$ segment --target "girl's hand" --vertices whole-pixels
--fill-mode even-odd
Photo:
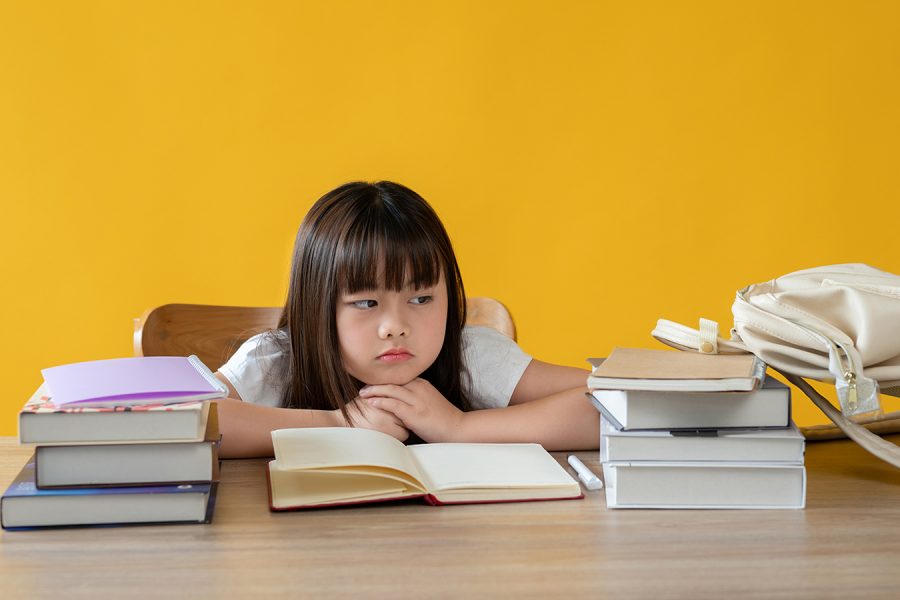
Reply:
[[[337,427],[356,427],[376,430],[388,434],[402,442],[409,438],[409,432],[398,417],[391,413],[373,406],[372,406],[358,398],[347,404],[347,409],[352,423],[347,420],[339,409],[331,411]]]
[[[418,378],[405,385],[375,385],[364,387],[360,392],[360,399],[374,409],[382,410],[396,416],[406,428],[413,431],[426,442],[453,441],[454,436],[459,433],[465,413],[452,404],[435,388],[426,380]]]

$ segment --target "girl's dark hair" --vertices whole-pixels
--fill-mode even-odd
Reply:
[[[281,405],[285,407],[323,410],[340,409],[348,419],[347,403],[355,398],[363,384],[348,374],[342,362],[336,324],[336,307],[340,295],[382,287],[399,292],[406,285],[425,287],[436,284],[443,272],[448,294],[448,311],[444,344],[434,363],[421,375],[457,407],[468,411],[469,403],[462,385],[464,370],[462,362],[461,335],[466,318],[466,305],[463,283],[449,237],[435,212],[423,198],[408,188],[386,180],[374,183],[353,182],[343,185],[321,197],[307,213],[298,231],[294,247],[288,296],[278,325],[280,335],[272,336],[284,352],[283,371],[275,375],[285,384]]]

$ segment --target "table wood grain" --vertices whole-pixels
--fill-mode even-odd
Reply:
[[[749,511],[727,510],[607,510],[602,492],[588,492],[584,501],[568,501],[439,507],[403,504],[284,513],[268,512],[263,460],[224,460],[214,521],[208,525],[190,525],[5,531],[0,538],[0,597],[6,600],[17,598],[346,597],[482,597],[787,598],[894,598],[900,595],[900,471],[871,457],[850,441],[812,443],[807,447],[808,491],[806,510]],[[0,437],[0,484],[5,489],[32,451]],[[598,469],[596,452],[578,454],[591,468]]]

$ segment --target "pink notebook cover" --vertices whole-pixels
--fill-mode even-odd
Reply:
[[[184,402],[223,397],[227,392],[226,388],[196,356],[185,357],[155,356],[112,359],[75,363],[43,369],[42,373],[53,402],[57,406],[120,406]]]

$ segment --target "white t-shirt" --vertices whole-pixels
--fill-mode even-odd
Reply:
[[[470,375],[469,381],[463,376],[463,384],[466,388],[472,407],[476,409],[504,407],[508,405],[511,395],[532,358],[527,354],[511,339],[494,329],[481,326],[465,326],[462,335],[463,362]],[[283,354],[268,334],[259,334],[247,340],[219,370],[234,387],[243,401],[266,406],[280,406],[283,387],[272,381],[268,374],[271,367],[282,358]]]

